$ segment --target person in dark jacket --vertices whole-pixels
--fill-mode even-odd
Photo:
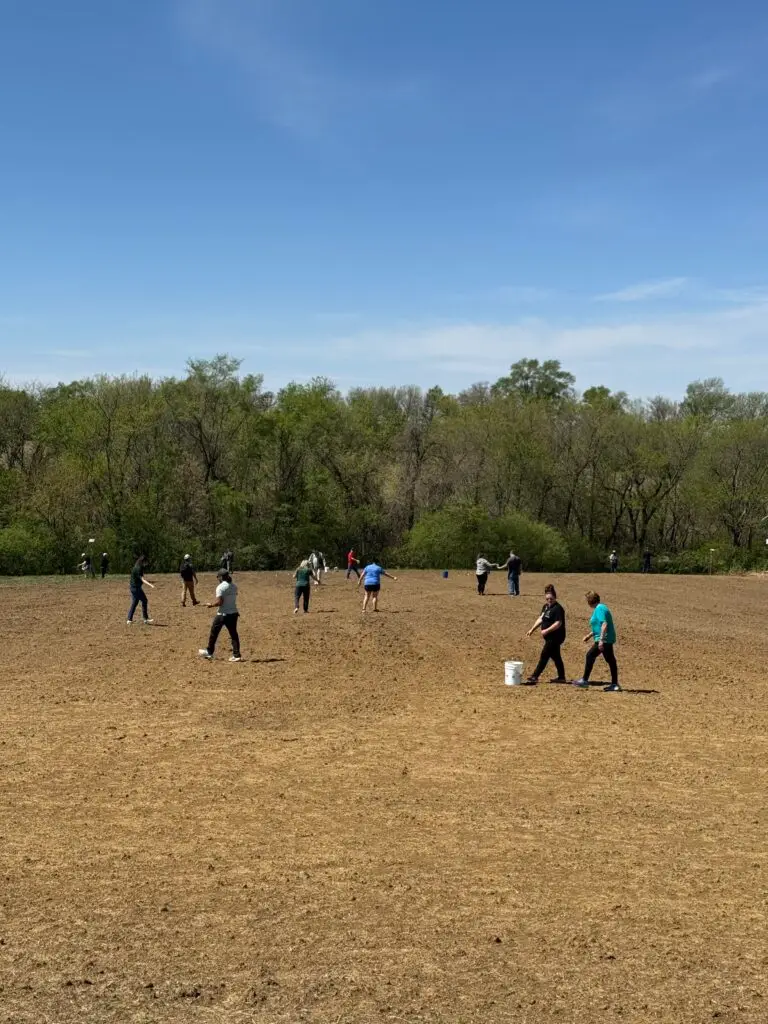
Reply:
[[[100,569],[101,567],[101,578],[104,579],[108,573],[109,567],[109,557],[107,552],[103,552],[101,556]]]
[[[542,673],[551,659],[554,664],[558,676],[552,682],[559,683],[566,683],[565,670],[561,653],[561,647],[566,638],[566,618],[565,611],[558,601],[555,587],[550,584],[545,589],[545,602],[540,615],[526,635],[530,636],[539,628],[544,644],[539,661],[532,675],[525,680],[524,685],[536,685]]]
[[[508,585],[508,594],[511,596],[520,596],[520,577],[522,569],[522,563],[520,558],[514,551],[510,551],[509,557],[503,567],[507,569]]]
[[[184,608],[186,605],[187,594],[191,599],[193,607],[200,603],[196,598],[195,588],[198,582],[196,574],[191,558],[191,554],[186,554],[180,566],[180,575],[183,582],[182,597],[181,603]]]

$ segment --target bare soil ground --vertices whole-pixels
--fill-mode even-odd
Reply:
[[[502,661],[522,656],[532,668],[540,643],[522,637],[540,609],[544,577],[524,576],[522,598],[501,596],[506,581],[496,573],[484,599],[474,594],[472,574],[403,573],[397,583],[384,580],[381,613],[362,618],[354,585],[336,573],[314,594],[310,616],[294,618],[289,574],[239,575],[244,664],[230,664],[226,633],[216,662],[200,663],[211,612],[181,607],[177,579],[162,576],[150,598],[156,626],[124,625],[128,598],[125,580],[2,585],[4,632],[0,750],[0,1022],[14,1022],[436,1022],[763,1022],[768,1020],[768,912],[765,582],[759,578],[555,577],[570,618],[565,667],[573,678],[581,673],[587,586],[600,588],[615,613],[623,694],[556,686],[505,688]],[[200,590],[210,598],[214,577],[205,576]]]

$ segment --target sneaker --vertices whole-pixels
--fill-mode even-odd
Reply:
[[[229,658],[229,661],[233,663],[239,663],[243,660],[241,656],[233,656]]]
[[[299,607],[295,608],[293,613],[294,615],[298,615],[299,611]]]
[[[583,679],[574,680],[572,683],[573,686],[580,688],[589,688],[589,681],[582,678]]]
[[[126,622],[127,625],[131,625],[133,624],[133,620],[129,619]]]
[[[198,655],[202,658],[208,660],[212,660],[212,656],[207,649],[198,649]]]
[[[565,684],[569,681],[565,678],[554,678],[548,681],[552,684]]]
[[[143,624],[146,625],[150,625],[154,623],[154,619],[150,618],[147,618],[142,620]]]
[[[530,686],[534,686],[538,684],[538,679],[534,677],[530,677],[522,681],[520,685]]]
[[[603,687],[603,692],[622,692],[621,686],[617,683],[612,683]]]

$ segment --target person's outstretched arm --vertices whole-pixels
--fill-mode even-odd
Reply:
[[[542,620],[542,616],[540,615],[534,624],[531,628],[527,633],[528,636],[531,636],[536,629],[541,625]]]

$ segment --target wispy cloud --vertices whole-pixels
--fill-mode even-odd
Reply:
[[[594,367],[610,367],[614,386],[630,391],[646,386],[648,393],[669,392],[675,385],[669,375],[659,376],[660,361],[678,364],[680,374],[679,393],[692,376],[732,376],[734,368],[745,367],[764,350],[764,340],[768,332],[768,304],[756,304],[713,312],[672,316],[646,321],[620,320],[610,323],[560,324],[541,318],[529,318],[506,324],[477,322],[425,324],[406,324],[339,337],[327,352],[342,359],[346,367],[354,365],[355,358],[368,351],[385,351],[399,376],[429,381],[438,377],[468,380],[493,379],[501,375],[515,360],[545,353],[547,358],[557,358],[567,367],[589,374]],[[749,372],[740,386],[749,387]]]
[[[595,301],[606,302],[618,302],[623,303],[640,302],[670,297],[678,295],[685,290],[690,280],[684,276],[659,280],[640,282],[616,291],[596,296]]]
[[[337,120],[364,112],[368,113],[407,106],[420,94],[424,82],[418,77],[377,77],[372,73],[364,78],[332,67],[310,48],[302,45],[287,26],[299,24],[303,0],[248,0],[176,0],[181,32],[198,50],[210,54],[235,73],[264,118],[301,139],[318,139]]]
[[[738,288],[718,289],[712,292],[712,296],[715,300],[743,305],[762,304],[768,304],[768,285],[756,285]]]
[[[734,69],[720,66],[720,67],[715,66],[697,72],[690,76],[687,81],[688,88],[695,94],[707,93],[729,81],[735,77],[736,73]]]
[[[519,304],[535,304],[552,298],[553,294],[551,289],[534,286],[520,285],[508,285],[499,287],[492,293],[495,298],[507,302]]]
[[[350,311],[321,311],[313,314],[312,318],[319,324],[336,325],[358,321],[362,318],[360,312]]]

